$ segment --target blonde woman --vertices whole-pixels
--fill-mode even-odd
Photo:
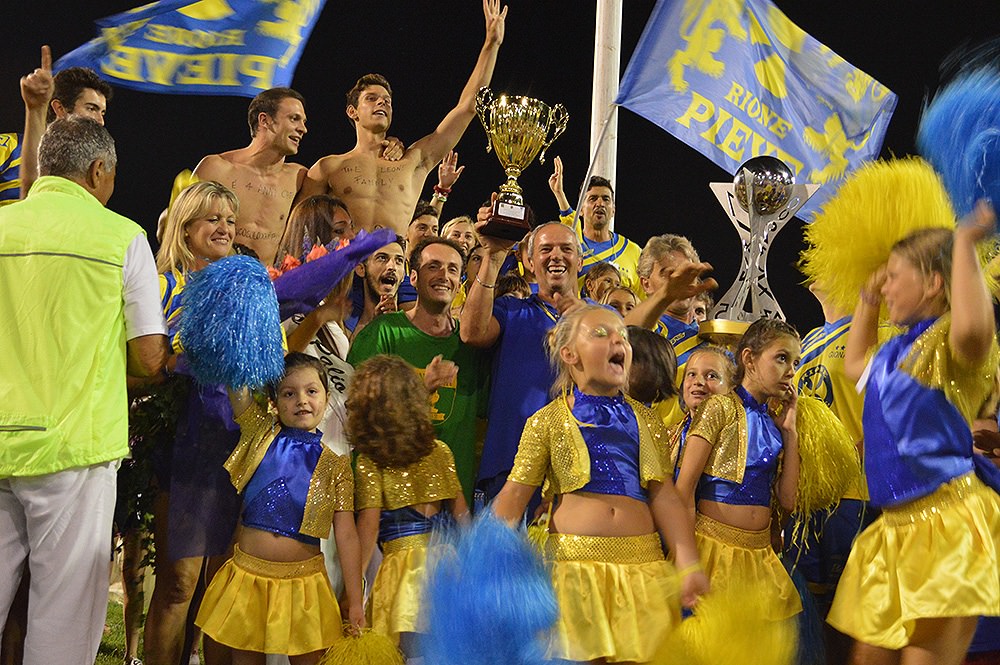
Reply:
[[[222,466],[240,437],[224,387],[196,386],[182,375],[171,379],[173,386],[188,384],[188,394],[180,404],[172,450],[160,450],[154,461],[158,493],[154,504],[156,560],[156,582],[144,630],[144,660],[149,665],[175,665],[189,648],[192,632],[187,625],[189,607],[207,557],[215,557],[219,566],[228,555],[239,510],[239,499]],[[156,259],[160,274],[161,300],[168,323],[174,355],[168,362],[169,371],[184,374],[183,351],[178,335],[179,315],[185,283],[192,273],[232,253],[239,203],[235,193],[215,181],[199,181],[181,192],[168,212],[161,246]],[[206,644],[206,659],[213,663],[217,646]]]

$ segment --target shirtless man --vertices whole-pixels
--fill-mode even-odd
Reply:
[[[237,220],[236,241],[254,250],[264,265],[272,265],[294,199],[306,176],[306,167],[286,162],[285,158],[297,154],[301,140],[307,131],[303,96],[289,88],[272,88],[257,95],[250,104],[248,113],[251,141],[247,147],[204,157],[193,172],[201,180],[214,180],[231,188],[239,196],[240,212]]]
[[[378,151],[392,120],[391,90],[388,81],[379,74],[369,74],[361,78],[348,94],[347,117],[356,125],[357,145],[348,153],[323,157],[309,171],[309,178],[300,193],[300,197],[331,192],[348,203],[358,229],[389,228],[404,236],[427,175],[457,143],[475,115],[475,101],[478,90],[490,83],[500,45],[503,40],[507,8],[500,9],[500,0],[483,0],[486,31],[485,41],[474,69],[457,103],[433,132],[410,146],[400,161],[390,164],[378,160]]]

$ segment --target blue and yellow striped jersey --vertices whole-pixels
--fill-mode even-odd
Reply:
[[[612,233],[611,240],[604,242],[591,241],[583,235],[582,219],[578,218],[574,227],[584,251],[580,274],[579,285],[582,291],[584,277],[593,265],[602,262],[610,263],[619,271],[622,285],[634,292],[639,299],[646,298],[637,273],[637,266],[641,248],[635,243],[617,233]],[[572,227],[574,212],[573,208],[566,214],[560,214],[560,222]]]
[[[835,322],[828,322],[806,334],[801,343],[801,360],[795,379],[799,394],[819,399],[832,409],[848,430],[855,442],[860,441],[862,437],[861,421],[863,405],[863,396],[857,392],[855,385],[844,373],[844,355],[852,317],[846,316]]]
[[[684,376],[686,363],[695,350],[707,342],[698,336],[699,328],[696,323],[687,324],[664,313],[659,319],[652,330],[658,334],[666,338],[674,349],[677,359],[677,371],[675,379],[675,387],[680,392]],[[665,401],[654,404],[653,409],[661,418],[668,427],[673,425],[683,420],[684,414],[680,407],[678,396]]]
[[[182,302],[182,294],[186,281],[184,275],[179,270],[159,274],[161,305],[167,322],[169,339],[174,353],[179,355],[183,350],[179,337],[180,314]]]
[[[20,134],[10,133],[2,133],[0,137],[0,206],[17,201],[20,197],[20,181],[21,147],[23,138]]]

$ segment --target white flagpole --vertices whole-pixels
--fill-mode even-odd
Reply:
[[[591,173],[606,177],[616,186],[617,134],[617,116],[612,105],[617,93],[620,81],[621,37],[623,0],[596,0],[596,18],[590,148],[593,161],[587,175],[588,181]]]

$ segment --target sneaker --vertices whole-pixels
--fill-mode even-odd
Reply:
[[[124,661],[124,665],[143,665],[142,661],[137,658],[132,657],[134,658],[128,658]]]

